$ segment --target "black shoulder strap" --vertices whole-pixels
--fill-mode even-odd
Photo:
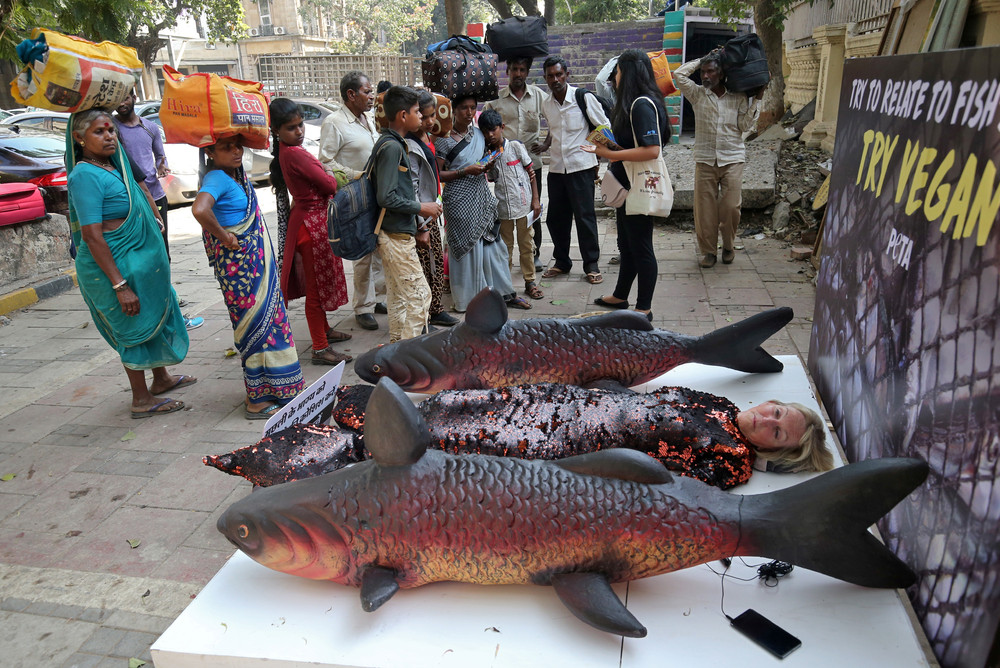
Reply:
[[[588,126],[589,131],[595,131],[596,126],[592,121],[589,116],[586,103],[586,94],[590,92],[581,87],[577,87],[575,91],[575,96],[576,102]]]
[[[459,154],[471,141],[471,136],[467,136],[449,151],[445,158],[446,165],[450,165],[452,162]]]

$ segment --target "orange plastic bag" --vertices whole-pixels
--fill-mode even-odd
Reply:
[[[259,82],[245,81],[209,73],[199,73],[184,75],[164,65],[164,93],[159,115],[167,143],[184,143],[199,147],[212,145],[222,138],[240,135],[246,148],[267,149],[269,141],[269,114],[268,105]]]
[[[666,97],[674,94],[677,90],[673,82],[672,74],[669,65],[665,51],[661,51],[655,52],[648,52],[647,54],[651,61],[657,84],[663,96]]]

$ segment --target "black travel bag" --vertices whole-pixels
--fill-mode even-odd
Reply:
[[[722,55],[722,64],[726,79],[725,85],[728,90],[741,93],[754,92],[768,85],[770,78],[767,62],[767,57],[761,40],[757,34],[750,33],[731,39],[725,44]]]
[[[485,40],[502,62],[514,57],[530,57],[548,56],[547,26],[544,17],[538,16],[515,16],[487,26]]]

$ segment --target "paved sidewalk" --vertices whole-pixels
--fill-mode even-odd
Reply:
[[[150,661],[149,647],[234,551],[215,529],[216,518],[226,507],[249,491],[249,483],[202,465],[201,457],[254,443],[263,425],[243,419],[243,386],[239,356],[225,356],[232,343],[232,330],[189,207],[170,212],[173,279],[179,295],[191,303],[185,313],[205,317],[205,326],[191,332],[189,357],[172,371],[198,376],[198,383],[171,395],[186,402],[188,410],[145,420],[130,420],[128,382],[117,357],[101,339],[76,288],[8,315],[13,323],[0,328],[0,478],[15,476],[0,483],[0,666],[126,667],[130,656]],[[789,243],[746,238],[734,264],[702,271],[696,264],[693,233],[664,225],[653,232],[661,276],[653,303],[654,325],[690,334],[703,333],[779,304],[794,307],[796,319],[764,345],[770,353],[807,355],[814,296],[809,262],[789,260]],[[578,257],[572,275],[540,282],[547,295],[529,311],[511,311],[511,317],[563,316],[598,310],[591,301],[612,291],[618,267],[607,263],[616,250],[613,217],[604,209],[601,220],[603,285],[591,286],[584,281]],[[337,348],[357,355],[388,340],[386,316],[376,316],[382,328],[372,333],[356,327],[351,309],[344,307],[330,321],[355,337]],[[309,364],[309,339],[301,299],[288,310],[308,383],[330,369]],[[258,189],[271,228],[277,216],[269,189]],[[359,382],[350,364],[345,374],[345,383]],[[541,258],[551,259],[551,243],[544,243]],[[515,273],[514,287],[523,288],[523,279]]]

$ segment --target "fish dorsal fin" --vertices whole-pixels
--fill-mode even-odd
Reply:
[[[634,311],[620,311],[592,316],[588,317],[583,320],[583,324],[589,327],[625,329],[639,331],[652,331],[655,329],[645,314]]]
[[[478,293],[469,303],[465,316],[464,324],[484,334],[492,335],[500,331],[508,319],[508,311],[502,296],[495,289],[487,287]]]
[[[649,484],[659,484],[672,482],[673,478],[670,472],[659,462],[646,454],[626,448],[615,448],[564,458],[551,463],[575,473]]]
[[[551,584],[563,604],[580,620],[602,631],[631,638],[641,638],[646,636],[647,630],[628,610],[614,592],[604,574],[585,572],[587,573],[565,573],[552,575]]]
[[[386,602],[398,591],[399,587],[394,570],[380,566],[367,566],[363,572],[360,592],[362,607],[366,612],[372,612]]]
[[[372,393],[367,406],[365,425],[365,445],[372,453],[374,459],[379,466],[403,466],[412,464],[420,459],[426,450],[430,440],[429,430],[423,418],[405,393],[394,381],[387,377],[382,377]]]

